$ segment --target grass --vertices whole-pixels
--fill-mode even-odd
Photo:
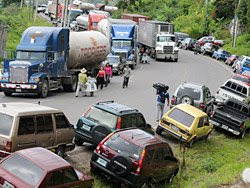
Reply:
[[[183,154],[184,148],[177,145],[173,148],[175,154],[181,161],[182,170],[180,170],[178,174],[175,178],[173,183],[167,187],[174,188],[178,187],[183,188],[205,188],[216,187],[220,185],[228,185],[240,181],[241,174],[246,167],[250,167],[250,134],[246,135],[246,137],[242,140],[232,137],[232,135],[225,135],[214,131],[210,137],[207,141],[203,140],[199,141],[194,144],[192,148],[186,148],[185,153],[185,166],[183,166]],[[98,176],[99,177],[95,177],[95,181],[94,188],[109,188],[110,186],[107,180]],[[155,185],[155,187],[164,188],[164,185]]]

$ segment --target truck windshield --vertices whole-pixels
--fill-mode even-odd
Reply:
[[[173,36],[158,36],[157,38],[157,42],[175,42],[175,37]]]
[[[45,52],[29,52],[21,51],[17,51],[16,58],[16,59],[23,60],[34,60],[45,59]]]
[[[77,20],[75,19],[83,13],[80,11],[71,11],[70,14],[70,22],[75,21]]]
[[[113,41],[113,47],[131,47],[131,41],[130,41],[117,40]]]
[[[119,62],[119,58],[121,57],[107,57],[107,60],[109,64],[115,64]]]

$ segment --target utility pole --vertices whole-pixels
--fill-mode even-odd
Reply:
[[[69,5],[70,7],[68,17],[67,26],[69,29],[70,25],[70,20],[71,14],[72,4],[72,0],[69,0]]]
[[[238,13],[240,6],[240,0],[238,2],[238,7],[236,4],[235,9],[234,23],[233,30],[233,42],[232,47],[235,48],[236,46],[238,30],[239,25],[238,22],[239,24]]]
[[[56,0],[56,17],[55,15],[56,23],[55,25],[57,28],[58,24],[58,8],[59,0]]]
[[[21,0],[20,8],[22,8],[23,4],[23,0]]]
[[[35,10],[34,21],[36,21],[37,14],[38,4],[38,0],[36,0],[36,6]]]

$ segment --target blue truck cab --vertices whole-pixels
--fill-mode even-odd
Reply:
[[[118,23],[120,24],[113,23],[111,29],[111,53],[114,55],[118,55],[121,57],[122,61],[124,61],[131,66],[132,70],[135,67],[136,63],[136,33],[137,29],[136,28],[136,24],[124,24]]]
[[[16,48],[15,57],[11,59],[4,58],[4,69],[2,77],[0,81],[2,89],[5,95],[9,96],[13,93],[37,93],[41,97],[47,97],[50,90],[57,89],[62,85],[66,89],[70,90],[69,84],[64,84],[65,80],[64,78],[68,78],[67,62],[69,47],[69,30],[64,28],[56,27],[30,27],[25,30],[22,36],[20,43]]]

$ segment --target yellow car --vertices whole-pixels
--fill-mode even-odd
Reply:
[[[192,146],[193,142],[196,140],[203,138],[207,139],[213,128],[212,124],[210,123],[209,122],[209,118],[207,114],[197,108],[194,107],[188,104],[179,104],[174,107],[165,114],[162,118],[156,130],[157,135],[162,133],[162,131],[163,131],[176,138],[180,140],[189,144],[189,146]]]

